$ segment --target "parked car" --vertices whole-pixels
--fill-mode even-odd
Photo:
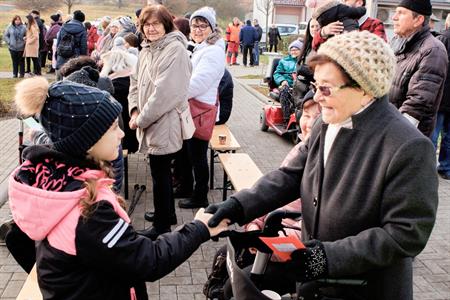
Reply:
[[[294,24],[275,24],[277,27],[281,36],[298,35],[300,34],[299,29],[300,29],[299,25],[303,23],[305,22],[303,22],[298,25]],[[262,38],[260,42],[260,51],[263,52],[267,51],[266,34],[267,31],[265,27],[262,27],[263,33]],[[306,33],[306,26],[304,30]]]
[[[298,34],[303,37],[306,35],[307,25],[308,27],[308,22],[300,22],[298,26]]]

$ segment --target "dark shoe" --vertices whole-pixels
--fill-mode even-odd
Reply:
[[[233,63],[233,65],[239,66],[240,64],[236,62],[237,63]]]
[[[144,236],[151,239],[152,240],[156,240],[159,235],[166,233],[171,231],[170,228],[164,229],[158,229],[154,227],[152,227],[142,230],[136,230],[136,233],[140,235]]]
[[[439,173],[441,172],[438,173],[440,177],[446,180],[450,180],[450,175],[449,175],[445,173]]]
[[[19,78],[24,78],[24,74],[20,74]]]
[[[17,78],[18,77],[16,73],[15,76],[14,74],[12,78]]]
[[[149,222],[153,222],[154,220],[154,212],[145,212],[144,216],[145,220]],[[177,223],[177,218],[175,214],[170,217],[170,224],[172,225],[176,225]]]
[[[189,209],[196,208],[204,208],[208,206],[209,204],[207,200],[203,201],[198,201],[191,198],[187,198],[189,199],[184,199],[179,201],[177,205],[181,208]]]
[[[192,197],[192,191],[189,191],[185,189],[178,187],[174,189],[173,193],[173,197],[176,198],[188,198]]]

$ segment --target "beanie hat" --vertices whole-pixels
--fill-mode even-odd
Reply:
[[[191,15],[190,20],[190,25],[192,25],[193,18],[194,19],[198,17],[201,17],[207,20],[212,30],[214,31],[216,27],[216,14],[215,10],[211,7],[209,7],[205,6],[197,10]]]
[[[367,31],[354,31],[335,36],[327,40],[318,50],[318,55],[325,55],[329,57],[342,67],[359,86],[366,92],[376,97],[380,97],[385,95],[389,92],[395,70],[396,60],[394,53],[386,42],[379,37]]]
[[[139,18],[142,10],[142,8],[140,8],[136,10],[135,13],[136,17]]]
[[[22,81],[16,85],[15,103],[22,113],[28,115],[39,115],[39,120],[52,142],[53,147],[58,151],[77,157],[83,157],[91,147],[95,145],[111,126],[118,117],[122,109],[121,105],[107,93],[95,88],[68,81],[60,81],[53,83],[49,86],[48,81],[43,77],[34,77]]]
[[[133,33],[128,33],[124,38],[124,39],[131,47],[135,47],[135,48],[139,46],[139,41],[137,36]]]
[[[89,66],[86,66],[79,70],[72,73],[67,77],[64,79],[74,82],[82,84],[93,87],[97,87],[99,78],[99,72],[93,68]]]
[[[114,45],[114,47],[124,47],[125,43],[125,39],[122,37],[118,37],[116,38],[115,38],[113,43]]]
[[[58,14],[53,14],[55,15],[51,15],[50,18],[51,18],[54,23],[55,21],[55,23],[59,21],[60,17]]]
[[[303,46],[303,43],[298,40],[295,40],[290,44],[288,49],[290,50],[293,46],[294,47],[298,49],[301,50]]]
[[[399,7],[403,7],[422,15],[429,16],[432,14],[432,6],[430,0],[402,0],[398,6]]]
[[[78,10],[76,10],[75,12],[74,10],[73,17],[74,19],[80,22],[84,22],[85,20],[85,15],[82,11]]]
[[[316,9],[312,16],[312,18],[317,19],[325,12],[332,8],[343,4],[338,0],[330,0],[322,1],[324,0],[320,1],[317,1],[317,4]]]
[[[121,26],[120,22],[118,20],[114,20],[109,23],[109,27],[115,26],[116,27],[120,28]]]
[[[319,7],[331,1],[332,0],[306,0],[305,5],[306,7],[314,9]]]
[[[315,94],[313,90],[312,89],[308,91],[305,95],[301,101],[300,105],[300,109],[303,109],[305,105],[308,101],[313,101],[314,99]]]

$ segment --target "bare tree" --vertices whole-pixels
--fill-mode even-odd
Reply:
[[[34,9],[36,10],[45,12],[55,8],[55,1],[53,0],[15,0],[15,5],[20,9],[26,10],[30,10]]]
[[[68,10],[68,14],[71,14],[71,10],[74,4],[78,4],[81,3],[81,0],[63,0],[62,2],[67,6]]]
[[[255,0],[257,1],[256,4],[257,9],[263,13],[265,17],[266,38],[266,41],[268,41],[269,25],[269,16],[272,11],[273,11],[274,5],[274,1],[272,0]]]

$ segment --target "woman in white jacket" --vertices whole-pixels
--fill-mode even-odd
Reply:
[[[225,44],[220,33],[216,29],[216,19],[214,9],[207,7],[203,7],[193,13],[190,19],[191,37],[196,44],[191,59],[193,69],[188,92],[188,98],[193,99],[211,105],[218,105],[218,87],[225,70]],[[190,159],[184,159],[181,185],[175,196],[189,197],[178,202],[181,208],[192,208],[205,207],[209,204],[207,199],[209,174],[208,170],[207,151],[209,141],[200,139],[194,137],[185,143],[185,150],[188,154]],[[194,172],[194,178],[192,174],[192,169]]]

